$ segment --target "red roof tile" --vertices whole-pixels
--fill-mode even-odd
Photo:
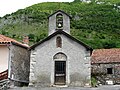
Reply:
[[[115,48],[113,49],[98,49],[94,50],[92,54],[91,61],[92,64],[97,63],[114,63],[112,62],[116,63],[114,62],[120,62],[120,49]]]
[[[0,34],[0,45],[4,45],[12,43],[12,42],[23,46],[28,47],[28,46],[21,43],[13,39]]]

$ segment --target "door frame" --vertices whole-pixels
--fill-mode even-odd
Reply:
[[[64,86],[68,85],[70,82],[69,72],[68,67],[69,69],[68,62],[66,54],[62,53],[63,52],[59,52],[55,54],[54,54],[52,63],[50,64],[52,64],[51,77],[51,84],[52,86],[56,86],[55,83],[55,61],[66,61],[66,70],[65,81],[65,85]],[[59,54],[62,54],[64,58],[59,58]],[[56,59],[57,54],[58,56]],[[62,84],[61,86],[63,86]],[[59,86],[60,86],[60,85],[59,84]]]

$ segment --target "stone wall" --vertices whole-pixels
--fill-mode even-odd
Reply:
[[[111,84],[119,84],[120,84],[120,63],[106,63],[108,64],[102,63],[104,64],[93,64],[92,66],[92,70],[91,68],[92,72],[92,75],[96,77],[99,82],[99,83],[104,85],[105,84],[110,84],[109,82],[110,80]],[[108,74],[107,68],[112,68],[112,74]]]
[[[62,34],[58,35],[57,35],[49,40],[43,43],[38,46],[33,50],[31,50],[30,68],[30,81],[29,85],[42,85],[49,86],[54,85],[54,62],[55,62],[53,58],[55,54],[59,53],[59,52],[63,53],[67,56],[66,65],[66,85],[71,86],[83,86],[90,85],[91,76],[91,72],[90,51],[87,51],[85,47],[72,40],[64,35],[60,35]],[[56,45],[56,38],[57,36],[61,36],[62,40],[62,48],[57,48]]]
[[[11,45],[10,48],[10,70],[9,68],[10,72],[10,78],[14,83],[15,81],[14,85],[16,86],[20,86],[27,85],[28,82],[29,84],[29,74],[30,68],[29,70],[30,66],[30,60],[29,59],[30,55],[29,57],[30,54],[28,50],[26,49],[28,48],[19,47],[21,46]]]

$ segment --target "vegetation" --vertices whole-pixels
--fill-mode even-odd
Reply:
[[[97,79],[96,78],[92,76],[91,79],[91,83],[92,87],[96,87],[97,85]]]
[[[79,40],[83,41],[84,42],[93,48],[119,48],[120,46],[120,1],[118,0],[91,0],[91,2],[90,3],[79,1],[81,0],[74,0],[76,1],[70,3],[68,2],[56,3],[58,2],[49,2],[36,4],[31,6],[24,9],[18,10],[17,12],[10,14],[5,15],[5,16],[0,18],[0,33],[6,35],[15,39],[21,41],[24,35],[28,35],[30,39],[30,45],[31,45],[47,37],[48,33],[48,21],[47,17],[55,11],[60,9],[61,10],[65,11],[67,13],[72,17],[71,22],[71,35]]]

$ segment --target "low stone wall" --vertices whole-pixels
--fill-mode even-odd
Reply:
[[[103,64],[105,63],[101,64],[92,64],[92,66],[91,70],[92,76],[96,77],[96,78],[99,82],[100,83],[104,85],[107,84],[120,84],[120,63],[111,63]],[[111,74],[107,72],[109,71],[106,69],[111,68],[112,72],[111,70],[112,73]]]

